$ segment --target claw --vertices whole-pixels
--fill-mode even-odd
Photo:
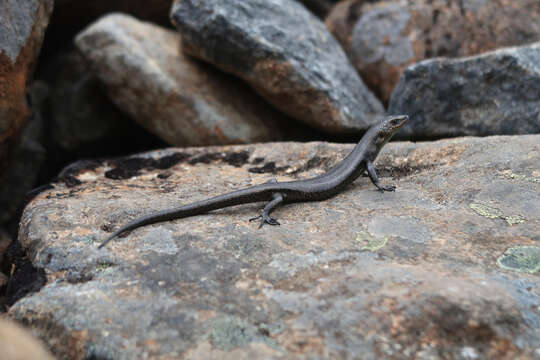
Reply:
[[[260,219],[261,219],[261,221],[258,228],[261,228],[265,223],[271,225],[280,225],[280,223],[275,219],[265,214],[262,214],[258,216],[250,219],[249,220],[250,222],[253,221]]]

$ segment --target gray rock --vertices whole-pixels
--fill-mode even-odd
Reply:
[[[524,134],[540,132],[540,42],[527,46],[503,49],[474,57],[458,59],[439,59],[427,60],[411,66],[405,71],[392,96],[388,112],[409,114],[410,122],[398,133],[398,138],[412,138],[419,139],[465,135]]]
[[[331,32],[340,42],[367,84],[386,104],[402,73],[409,65],[432,57],[448,57],[452,58],[475,55],[507,46],[515,46],[529,44],[540,40],[540,22],[536,21],[540,15],[540,2],[535,0],[517,0],[513,1],[501,0],[393,0],[389,1],[371,0],[345,0],[332,10],[325,22]]]
[[[1,3],[0,20],[0,172],[4,171],[19,132],[28,120],[29,112],[25,97],[26,84],[31,77],[33,68],[41,47],[42,40],[52,11],[53,0],[6,0]]]
[[[297,2],[290,0],[254,0],[244,1],[222,0],[185,0],[175,2],[171,11],[171,17],[182,35],[185,51],[245,80],[268,101],[284,112],[312,126],[330,133],[356,133],[369,127],[383,111],[382,105],[367,89],[348,60],[342,49],[320,21]]]
[[[125,138],[126,134],[134,135],[136,125],[127,115],[122,113],[108,98],[101,87],[101,82],[91,73],[88,63],[81,54],[73,49],[56,53],[48,62],[40,77],[48,84],[50,91],[46,104],[46,111],[49,124],[48,131],[56,147],[66,152],[84,153],[86,148],[92,146],[96,147],[114,139]]]
[[[327,201],[286,205],[273,212],[283,225],[259,228],[247,219],[257,214],[263,204],[252,204],[215,211],[209,214],[142,227],[98,251],[97,246],[112,230],[138,216],[276,178],[283,181],[320,175],[350,151],[351,145],[320,143],[270,143],[256,145],[162,150],[105,162],[72,174],[83,183],[70,189],[61,184],[39,195],[25,210],[18,236],[34,265],[45,270],[48,282],[40,291],[18,301],[10,309],[10,315],[33,326],[60,359],[106,358],[265,359],[364,358],[480,358],[532,358],[540,340],[540,301],[534,291],[540,284],[536,267],[540,222],[540,135],[477,138],[463,138],[426,143],[392,143],[386,146],[376,164],[383,183],[397,184],[397,192],[380,194],[366,177],[361,177],[342,193]]]
[[[182,54],[179,34],[145,23],[126,15],[114,14],[102,18],[77,36],[76,45],[90,62],[92,70],[105,86],[110,99],[121,109],[144,127],[170,144],[179,146],[242,143],[267,141],[283,138],[280,126],[287,119],[267,105],[250,89],[229,76],[221,73]]]

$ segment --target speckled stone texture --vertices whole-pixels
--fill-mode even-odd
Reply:
[[[269,106],[247,86],[230,76],[222,73],[205,64],[198,63],[182,53],[179,34],[122,14],[111,14],[97,21],[77,36],[76,45],[90,63],[92,71],[104,85],[111,101],[141,125],[171,145],[182,146],[193,146],[257,142],[283,139],[282,125],[288,119]]]
[[[29,118],[29,111],[25,97],[26,84],[31,76],[41,45],[53,6],[53,0],[3,0],[0,5],[0,173],[4,171],[19,132]]]
[[[221,69],[245,80],[268,101],[285,113],[312,126],[329,133],[342,134],[358,133],[368,128],[384,110],[381,104],[365,86],[334,37],[329,34],[323,23],[300,4],[292,0],[183,0],[174,2],[171,12],[171,17],[182,36],[185,51],[191,55],[213,64]]]
[[[335,7],[325,21],[326,25],[341,43],[366,83],[386,104],[405,67],[422,60],[435,57],[458,57],[475,55],[502,47],[523,45],[540,40],[540,2],[536,0],[407,0],[397,1],[357,0],[345,0]]]
[[[98,250],[97,246],[112,230],[141,215],[274,179],[281,181],[315,176],[324,172],[350,151],[352,146],[323,143],[271,143],[258,145],[160,150],[124,159],[96,162],[71,174],[82,183],[70,187],[60,184],[36,197],[25,209],[18,236],[34,265],[45,270],[48,283],[39,291],[13,304],[9,315],[29,325],[45,339],[59,359],[346,359],[414,358],[418,359],[447,358],[532,359],[540,344],[539,281],[537,269],[540,237],[540,135],[478,138],[462,138],[426,143],[391,143],[384,148],[376,164],[383,183],[398,185],[395,193],[379,193],[367,177],[361,177],[345,191],[328,201],[285,205],[273,213],[282,225],[259,228],[247,219],[258,214],[263,204],[249,204],[190,218],[142,227]]]
[[[427,60],[411,66],[405,71],[392,96],[388,112],[409,114],[410,120],[397,134],[397,138],[432,138],[468,135],[519,134],[540,133],[540,42],[527,46],[503,49],[474,57],[457,59],[439,59]]]

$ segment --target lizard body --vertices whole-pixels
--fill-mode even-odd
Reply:
[[[136,219],[119,228],[98,246],[101,248],[120,233],[146,225],[203,214],[211,211],[231,206],[255,202],[268,201],[260,216],[249,220],[261,219],[260,227],[265,223],[272,225],[279,225],[278,221],[270,217],[270,213],[274,208],[283,203],[314,201],[324,200],[333,196],[340,192],[366,170],[374,185],[381,191],[395,191],[395,186],[382,186],[373,166],[373,162],[382,148],[390,139],[407,121],[408,117],[404,115],[386,117],[371,127],[364,135],[348,156],[326,173],[313,178],[284,182],[271,181],[182,206],[172,209],[156,212]]]

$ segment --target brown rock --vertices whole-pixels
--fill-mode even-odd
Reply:
[[[387,102],[404,69],[409,65],[424,59],[435,57],[459,57],[473,55],[503,47],[527,44],[540,40],[540,2],[533,0],[497,0],[489,1],[467,0],[433,0],[382,1],[374,3],[363,0],[349,0],[337,6],[327,18],[326,25],[339,40],[369,87]]]
[[[0,348],[2,360],[53,360],[54,358],[45,348],[42,343],[29,333],[28,331],[4,316],[0,316]]]
[[[55,347],[55,354],[64,359],[112,358],[259,359],[353,359],[359,357],[369,359],[532,359],[540,343],[538,301],[540,258],[540,173],[538,169],[540,135],[456,139],[422,143],[389,143],[375,164],[384,184],[397,184],[396,193],[379,193],[367,177],[360,177],[344,191],[328,201],[284,205],[272,213],[282,225],[259,228],[247,220],[259,212],[263,204],[250,204],[174,221],[142,227],[98,250],[97,246],[112,230],[139,216],[277,178],[278,182],[316,176],[328,169],[351,150],[350,144],[308,143],[269,143],[256,145],[162,150],[105,162],[73,175],[83,183],[70,189],[61,184],[35,198],[24,211],[19,236],[32,264],[46,271],[48,282],[41,290],[14,303],[9,313],[22,321],[31,321],[37,332]]]
[[[26,86],[32,73],[35,62],[40,50],[42,41],[52,10],[53,0],[4,0],[0,8],[0,172],[4,169],[6,165],[15,140],[21,128],[28,121],[29,112],[25,97]]]
[[[265,103],[248,87],[237,80],[183,54],[179,34],[122,14],[113,14],[102,18],[77,36],[76,45],[88,60],[94,73],[104,85],[111,101],[145,128],[170,144],[178,146],[192,146],[258,142],[281,139],[285,136],[280,127],[288,119]]]

